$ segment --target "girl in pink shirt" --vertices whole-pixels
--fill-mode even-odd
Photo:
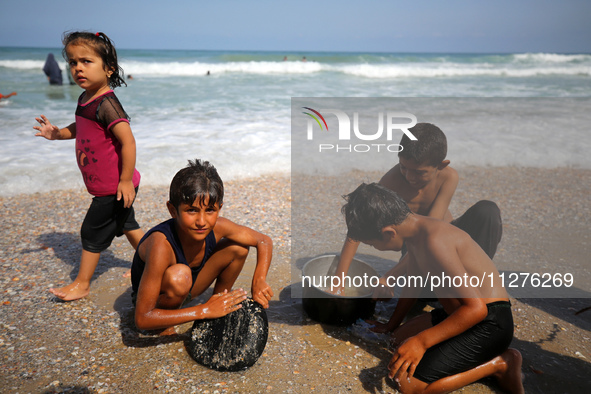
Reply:
[[[92,276],[99,261],[100,253],[109,247],[114,237],[125,234],[134,249],[144,234],[135,219],[133,204],[140,181],[140,173],[135,169],[136,153],[135,140],[129,124],[129,118],[112,90],[125,83],[122,77],[123,71],[118,65],[116,51],[111,41],[104,33],[73,32],[65,35],[63,54],[69,65],[73,79],[84,91],[78,99],[75,122],[61,129],[51,124],[43,114],[35,120],[40,124],[33,128],[39,131],[36,135],[52,140],[76,139],[76,159],[88,191],[94,198],[81,227],[82,253],[79,272],[75,280],[67,286],[48,289],[52,294],[65,301],[80,299],[88,295]]]

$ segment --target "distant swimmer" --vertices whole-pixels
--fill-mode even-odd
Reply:
[[[302,58],[303,63],[304,62],[308,61],[307,60],[305,56]]]
[[[283,61],[287,61],[288,60],[287,56],[284,56]]]
[[[12,92],[6,95],[4,95],[0,93],[0,99],[6,99],[12,96],[18,95],[17,94],[16,92]]]
[[[63,81],[62,78],[62,72],[59,66],[54,57],[53,53],[49,53],[46,60],[43,70],[47,77],[50,85],[62,85]]]
[[[206,74],[208,76],[210,76],[211,75],[209,69]]]

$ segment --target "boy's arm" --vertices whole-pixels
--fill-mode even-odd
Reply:
[[[418,293],[421,289],[415,289],[408,287],[403,288],[394,311],[387,323],[380,323],[376,321],[371,321],[375,326],[371,331],[384,333],[385,332],[390,332],[398,328],[408,313],[416,302]],[[408,277],[409,256],[407,253],[403,258],[380,279],[380,284],[384,287],[388,287],[389,284],[391,285],[396,278],[400,276],[404,276]],[[388,279],[390,277],[394,278],[389,283]]]
[[[135,139],[131,130],[129,123],[122,121],[115,124],[111,129],[112,132],[121,144],[121,154],[122,166],[119,183],[117,189],[117,201],[121,200],[123,198],[125,208],[131,207],[135,197],[135,189],[132,180],[135,168],[136,158],[136,146]]]
[[[39,118],[35,118],[39,125],[32,127],[39,131],[34,136],[40,136],[45,138],[49,140],[64,140],[71,139],[75,138],[76,134],[76,125],[77,124],[73,123],[68,126],[64,128],[60,129],[56,126],[51,124],[49,120],[42,114]]]
[[[354,258],[360,243],[348,237],[347,236],[344,243],[339,257],[339,261],[335,271],[332,275],[340,278],[343,274],[346,276],[349,270],[351,263]],[[345,295],[343,286],[340,287],[332,290],[333,294]]]
[[[179,309],[163,309],[157,308],[161,290],[161,285],[166,269],[176,261],[173,250],[163,234],[155,232],[143,244],[144,260],[146,264],[140,283],[138,291],[135,312],[135,321],[138,328],[144,330],[152,330],[161,329],[196,320],[221,317],[240,308],[240,304],[245,298],[245,293],[242,289],[212,296],[206,303],[192,307]]]
[[[433,202],[427,216],[450,222],[452,217],[449,213],[449,206],[458,184],[459,180],[457,171],[450,167],[446,167],[441,173],[441,175],[445,175],[443,182]],[[446,215],[449,215],[448,220],[446,220]]]
[[[481,296],[479,289],[465,284],[457,287],[453,286],[449,289],[442,287],[438,288],[439,292],[446,294],[450,301],[455,300],[460,305],[444,320],[438,324],[422,331],[409,338],[399,346],[390,362],[388,367],[390,371],[389,376],[400,378],[404,372],[408,371],[409,377],[413,375],[416,367],[427,349],[435,345],[462,333],[483,320],[487,315],[488,311],[485,300]],[[468,276],[456,249],[462,247],[450,243],[448,237],[451,236],[444,227],[449,225],[440,224],[438,231],[430,232],[430,239],[426,240],[424,248],[428,253],[427,258],[420,261],[422,273],[428,271],[437,275],[444,275],[454,278]],[[431,260],[427,265],[425,260]]]
[[[271,238],[248,227],[236,224],[227,219],[219,217],[215,227],[215,232],[221,236],[247,247],[256,247],[257,251],[257,261],[252,281],[252,298],[265,308],[268,308],[270,300],[274,294],[271,288],[266,281],[266,277],[269,269],[272,258],[272,249],[273,247]]]

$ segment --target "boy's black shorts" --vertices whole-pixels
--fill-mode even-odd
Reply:
[[[514,328],[510,302],[504,301],[499,301],[488,304],[488,315],[484,320],[462,333],[428,349],[415,370],[414,377],[426,383],[431,383],[444,377],[454,375],[476,367],[503,353],[509,346],[512,340]],[[437,308],[431,311],[432,324],[437,325],[449,315],[441,308]]]
[[[107,249],[110,245],[115,236],[119,237],[126,231],[131,231],[141,228],[135,219],[133,206],[129,208],[124,208],[123,198],[117,202],[116,195],[111,196],[94,197],[81,227],[81,234],[82,246],[84,250],[95,253],[99,253]],[[136,197],[138,189],[136,187]]]

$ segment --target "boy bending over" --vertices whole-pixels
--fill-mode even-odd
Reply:
[[[252,298],[267,309],[273,293],[266,279],[272,256],[272,241],[268,236],[219,216],[223,203],[224,188],[223,183],[214,167],[208,163],[195,160],[176,174],[171,183],[167,207],[172,218],[151,229],[142,239],[135,254],[132,266],[132,295],[135,305],[135,321],[138,329],[147,330],[165,329],[161,334],[173,334],[175,325],[196,320],[221,317],[240,308],[240,304],[248,296],[243,289],[231,290],[241,271],[251,246],[257,248],[257,262],[252,282]],[[215,281],[214,294],[206,303],[191,307],[180,309],[183,304],[203,293]]]
[[[380,178],[380,184],[396,192],[406,202],[413,213],[431,217],[449,222],[467,232],[481,247],[492,260],[502,236],[502,222],[499,208],[494,202],[486,200],[479,201],[471,207],[460,217],[454,220],[449,210],[449,206],[459,181],[458,172],[450,166],[450,160],[446,159],[447,153],[447,138],[439,127],[429,123],[419,123],[409,130],[418,140],[411,140],[406,134],[401,138],[400,145],[404,148],[398,154],[399,162]],[[359,243],[347,237],[342,249],[336,275],[346,274],[358,248]],[[400,265],[401,270],[404,262],[401,258]],[[404,256],[406,248],[402,248]]]
[[[394,312],[386,326],[398,346],[388,366],[390,378],[394,378],[402,392],[423,392],[436,393],[453,391],[487,376],[494,376],[505,390],[522,394],[521,369],[521,355],[517,350],[508,348],[513,336],[513,321],[508,295],[499,280],[499,275],[491,259],[467,233],[446,222],[412,213],[404,200],[391,190],[375,183],[369,185],[363,184],[346,197],[347,203],[343,206],[349,237],[378,249],[400,251],[404,243],[408,248],[405,278],[427,278],[426,286],[435,282],[427,280],[433,276],[455,278],[446,286],[435,286],[435,293],[443,307],[417,317],[400,326],[416,299],[411,298],[420,292],[420,288],[405,287]],[[473,278],[485,278],[477,284]]]

